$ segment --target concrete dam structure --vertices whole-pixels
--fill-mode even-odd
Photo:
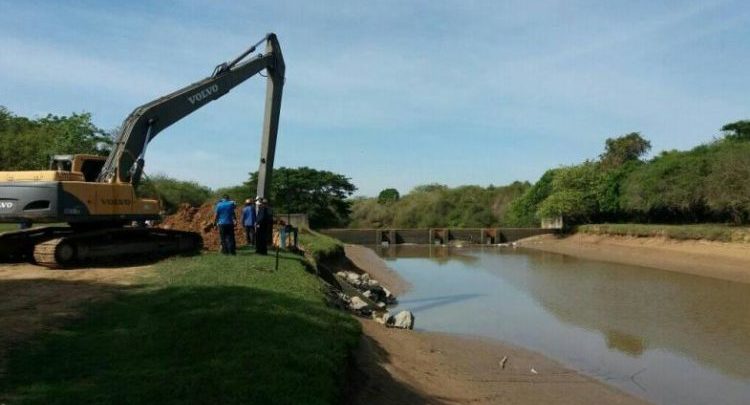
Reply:
[[[545,234],[553,234],[559,231],[555,229],[531,228],[424,228],[420,229],[324,229],[319,232],[350,244],[369,245],[378,245],[383,243],[394,244],[447,244],[453,241],[461,241],[473,244],[489,244],[510,243],[525,238]]]

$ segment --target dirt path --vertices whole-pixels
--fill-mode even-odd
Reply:
[[[549,235],[529,238],[517,243],[522,247],[574,256],[592,260],[606,261],[654,268],[746,283],[750,283],[750,244],[703,241],[678,241],[661,238],[645,238],[576,234],[565,238],[559,238]]]
[[[355,358],[355,379],[348,401],[355,404],[595,404],[642,404],[646,403],[599,382],[570,370],[539,354],[492,340],[444,334],[388,329],[372,321],[362,320],[364,336]],[[393,289],[400,290],[408,285],[369,249],[357,246],[347,246],[346,252],[352,262],[357,263],[374,278],[391,288],[385,280],[395,281]],[[502,358],[507,358],[503,367]]]
[[[4,372],[6,355],[10,348],[40,332],[53,329],[63,322],[76,316],[81,304],[107,299],[117,292],[135,286],[139,276],[150,271],[150,267],[106,268],[93,268],[77,270],[51,270],[37,266],[25,264],[14,265],[0,264],[0,373]]]

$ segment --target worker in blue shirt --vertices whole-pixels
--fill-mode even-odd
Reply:
[[[245,205],[242,211],[242,217],[241,221],[243,226],[244,226],[245,234],[248,246],[254,245],[255,241],[256,210],[255,205],[252,199],[245,199]]]
[[[224,195],[222,199],[216,204],[215,211],[215,222],[219,230],[221,243],[221,253],[235,255],[236,253],[236,246],[234,230],[236,219],[235,211],[236,205],[234,201],[230,200],[228,195]]]

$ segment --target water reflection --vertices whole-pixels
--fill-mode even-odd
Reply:
[[[457,294],[453,295],[434,297],[406,300],[401,301],[401,304],[409,305],[409,308],[413,311],[422,311],[435,308],[446,305],[453,304],[463,301],[479,297],[482,295],[480,294]]]
[[[635,357],[640,356],[645,350],[644,340],[638,336],[628,335],[627,334],[612,330],[605,333],[607,347]]]
[[[463,249],[423,246],[395,246],[378,250],[379,254],[393,261],[389,264],[414,285],[414,290],[402,298],[401,305],[416,312],[419,319],[418,327],[434,330],[490,336],[541,351],[589,374],[658,403],[700,404],[705,403],[750,403],[750,285],[638,267],[588,261],[562,255],[517,249],[479,248]]]
[[[749,285],[639,267],[591,262],[557,254],[535,253],[520,253],[529,260],[524,272],[499,272],[497,275],[530,292],[538,302],[560,319],[588,329],[599,330],[607,339],[608,346],[632,355],[640,355],[645,348],[661,348],[680,353],[729,373],[746,378],[750,377],[750,288]]]
[[[468,264],[477,262],[479,260],[476,256],[469,254],[462,254],[462,250],[440,245],[421,245],[396,244],[392,245],[371,246],[384,260],[394,260],[398,258],[430,258],[436,263],[441,264],[445,264],[451,261],[457,261]]]

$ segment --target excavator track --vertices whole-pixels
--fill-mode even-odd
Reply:
[[[71,252],[71,248],[69,244],[63,243],[64,238],[59,238],[44,242],[34,246],[33,257],[36,264],[47,267],[56,268],[70,260],[74,252]]]
[[[73,229],[69,227],[60,227],[50,226],[0,233],[0,262],[16,262],[33,261],[35,248],[37,245],[74,233]]]
[[[201,236],[196,233],[154,228],[129,228],[125,227],[83,231],[66,228],[57,231],[35,232],[33,239],[29,232],[23,231],[0,235],[0,239],[19,240],[15,247],[18,251],[5,256],[17,259],[22,258],[42,266],[59,269],[93,265],[108,265],[148,261],[175,255],[187,255],[199,252],[203,245]]]

